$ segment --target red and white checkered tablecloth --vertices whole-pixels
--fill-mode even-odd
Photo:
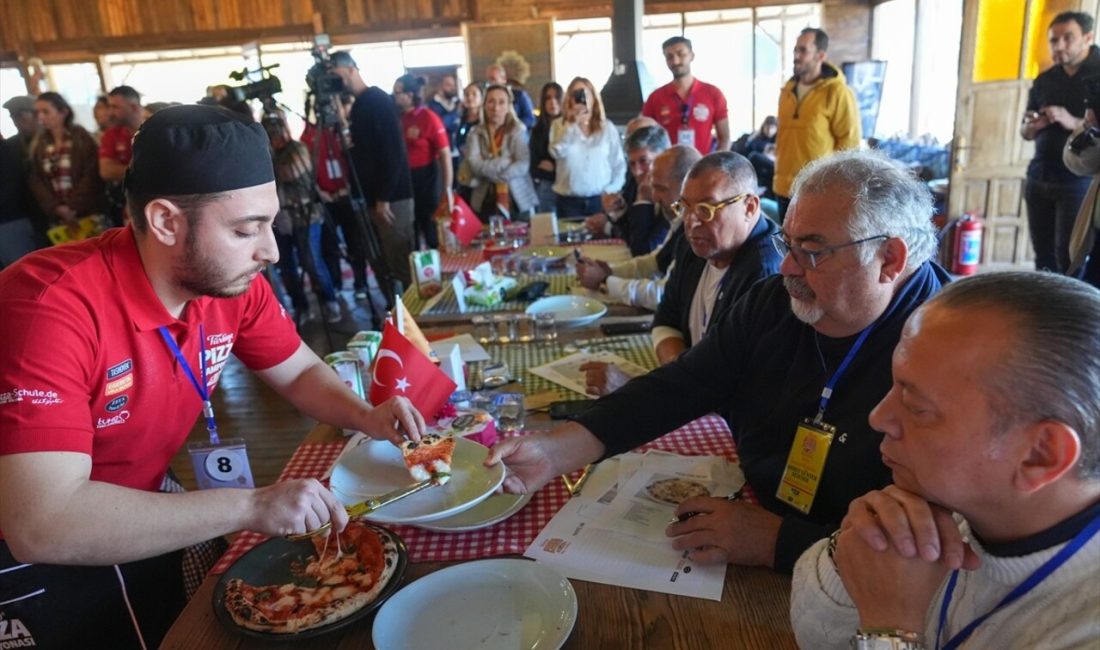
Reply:
[[[475,531],[449,533],[429,531],[408,525],[385,525],[404,540],[411,562],[443,561],[459,561],[522,553],[552,517],[567,501],[568,493],[561,481],[554,480],[538,491],[523,509],[507,520]],[[721,456],[735,462],[737,458],[731,434],[724,420],[714,415],[707,415],[643,446],[640,450],[657,449],[687,455]],[[339,455],[344,443],[337,441],[329,443],[303,444],[292,457],[278,480],[322,476]],[[212,574],[221,574],[246,552],[268,538],[257,533],[242,532],[212,570]],[[747,485],[743,495],[747,500],[756,501]]]
[[[484,260],[483,251],[479,248],[470,248],[457,253],[441,252],[440,256],[442,273],[447,274],[452,274],[473,269]],[[588,241],[581,244],[582,248],[586,246],[596,245],[600,246],[627,245],[622,239],[608,238]]]

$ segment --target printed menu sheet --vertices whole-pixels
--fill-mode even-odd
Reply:
[[[551,566],[567,577],[678,595],[721,600],[726,565],[698,565],[689,559],[687,551],[677,551],[664,533],[679,502],[691,495],[726,496],[735,492],[744,484],[744,477],[738,466],[718,457],[682,456],[665,452],[651,451],[644,454],[627,453],[608,460],[595,467],[582,493],[572,498],[551,520],[526,550],[525,555]]]
[[[614,364],[631,377],[639,376],[645,374],[647,370],[611,352],[603,351],[580,351],[543,365],[528,369],[529,372],[581,394],[586,394],[587,385],[585,373],[580,370],[580,366],[589,361],[594,361]]]

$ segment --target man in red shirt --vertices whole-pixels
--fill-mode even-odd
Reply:
[[[183,443],[231,352],[300,410],[324,421],[395,442],[420,435],[424,421],[405,398],[394,398],[373,409],[355,396],[300,339],[260,271],[278,258],[271,222],[279,208],[268,141],[263,129],[220,107],[179,105],[156,113],[138,131],[125,181],[132,224],[88,241],[31,254],[0,274],[0,490],[0,602],[7,621],[17,620],[38,645],[49,647],[155,647],[183,605],[179,548],[244,529],[278,536],[313,530],[328,520],[341,530],[348,520],[341,503],[316,480],[292,480],[257,489],[213,489],[183,494],[158,493],[170,459]]]
[[[125,198],[122,186],[123,177],[132,155],[132,138],[144,119],[144,110],[141,104],[140,95],[133,87],[122,85],[111,90],[108,95],[108,104],[111,127],[105,131],[100,141],[99,158],[99,173],[106,185],[108,216],[115,225],[122,225],[125,220]]]
[[[698,80],[691,74],[691,64],[694,58],[691,41],[681,36],[676,36],[666,40],[662,45],[666,63],[673,76],[673,81],[651,93],[643,107],[642,114],[655,120],[666,129],[673,144],[693,146],[704,155],[712,151],[725,151],[729,149],[730,141],[727,104],[723,94],[717,87]],[[717,145],[712,149],[712,130]]]

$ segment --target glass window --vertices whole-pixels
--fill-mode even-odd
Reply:
[[[610,29],[611,23],[610,18],[600,18],[566,21],[556,21],[555,26],[555,47],[554,72],[555,78],[564,88],[575,77],[584,77],[589,79],[597,88],[601,88],[610,76],[613,68],[613,49]]]
[[[101,92],[100,78],[95,63],[53,64],[46,66],[47,85],[49,89],[61,93],[73,110],[75,123],[94,133],[97,129],[93,110],[96,99]]]
[[[872,59],[887,61],[887,65],[879,111],[874,134],[864,134],[866,138],[872,135],[883,138],[909,134],[916,17],[916,0],[890,0],[876,6],[873,10],[873,34],[884,36],[880,38],[873,38]]]
[[[26,86],[19,68],[9,67],[1,67],[0,72],[0,106],[13,97],[26,94]],[[0,133],[5,139],[17,135],[17,130],[7,110],[0,110]]]

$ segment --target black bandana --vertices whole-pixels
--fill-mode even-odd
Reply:
[[[184,105],[163,109],[144,122],[134,137],[132,158],[126,173],[125,184],[128,192],[159,195],[210,194],[261,185],[275,181],[268,137],[263,128],[224,108],[199,105]]]

